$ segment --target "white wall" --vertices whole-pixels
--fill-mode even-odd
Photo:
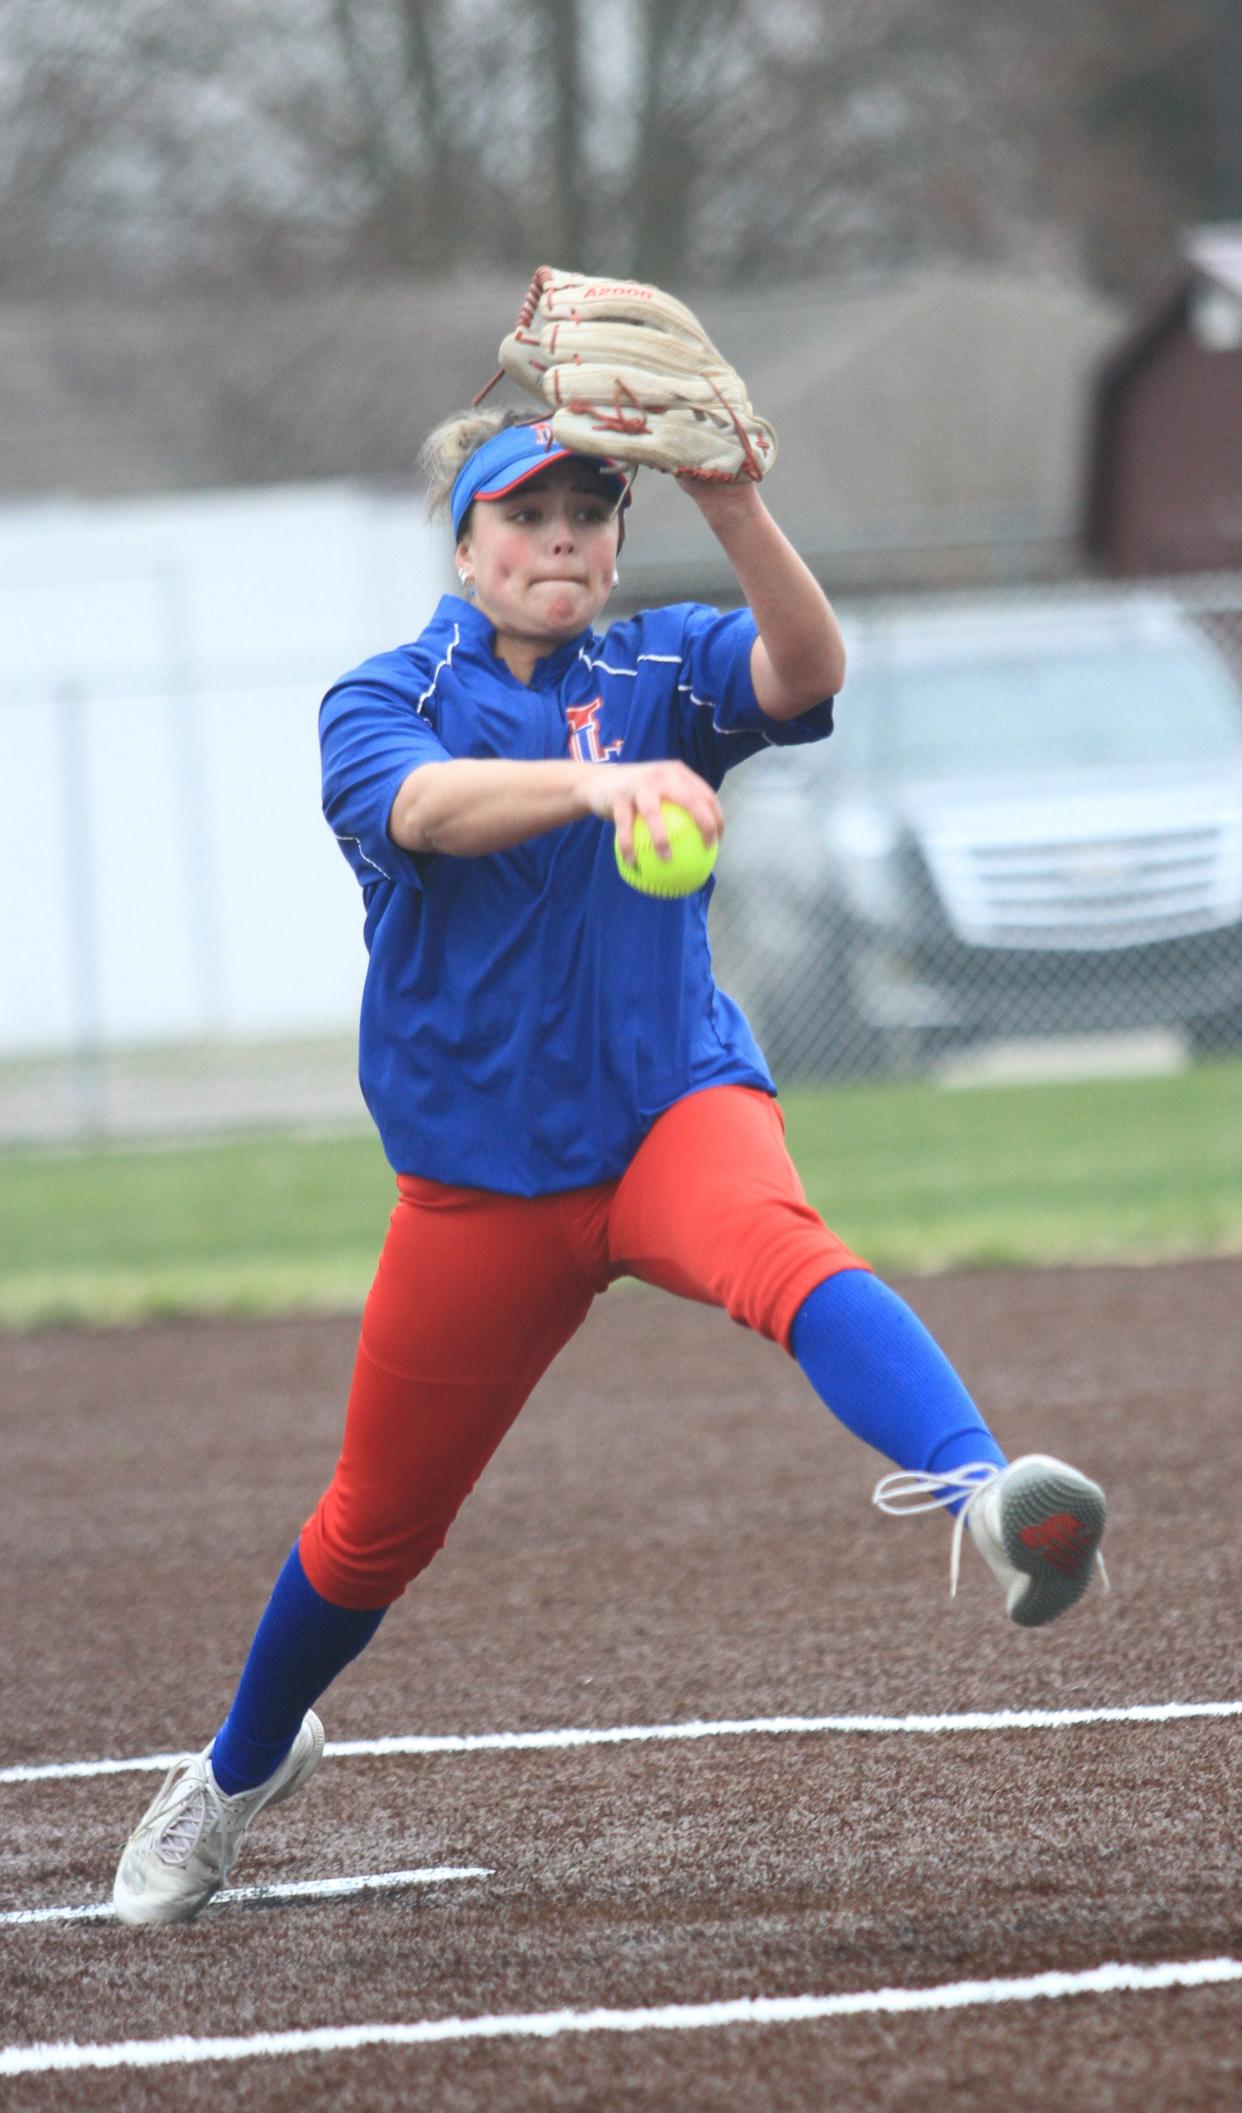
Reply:
[[[361,896],[320,814],[316,714],[322,691],[359,658],[414,636],[453,579],[447,530],[426,525],[419,501],[345,486],[300,486],[105,504],[54,503],[0,511],[0,1052],[210,1035],[243,1036],[352,1028],[362,979]]]

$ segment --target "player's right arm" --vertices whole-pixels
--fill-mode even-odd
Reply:
[[[643,764],[587,763],[566,759],[534,761],[493,758],[458,758],[418,765],[400,785],[389,814],[388,835],[404,851],[466,857],[501,851],[555,828],[592,815],[614,824],[623,858],[633,861],[633,820],[642,814],[659,852],[669,847],[660,812],[663,799],[675,802],[689,811],[708,844],[723,833],[723,815],[714,789],[684,763],[673,759]]]

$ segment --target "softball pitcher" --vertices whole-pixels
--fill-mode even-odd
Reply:
[[[794,747],[828,737],[846,668],[840,630],[821,588],[771,518],[758,489],[776,440],[689,311],[652,288],[538,273],[501,362],[542,400],[536,413],[467,412],[438,428],[424,454],[433,501],[449,507],[460,583],[415,642],[381,653],[334,684],[321,707],[324,813],[362,890],[369,962],[361,1011],[360,1082],[396,1178],[397,1203],[364,1313],[339,1462],[278,1577],[225,1721],[207,1749],[175,1766],[124,1849],[114,1887],[117,1915],[135,1925],[188,1920],[227,1882],[248,1822],[307,1782],[324,1748],[314,1704],[442,1545],[452,1520],[536,1383],[610,1282],[624,1274],[718,1307],[781,1346],[843,1423],[899,1466],[875,1492],[883,1509],[944,1506],[954,1514],[953,1580],[964,1527],[998,1580],[1014,1622],[1042,1625],[1080,1599],[1094,1570],[1106,1510],[1101,1490],[1071,1468],[1038,1454],[1008,1464],[959,1378],[914,1314],[811,1210],[786,1150],[774,1083],[742,1012],[712,981],[705,890],[672,902],[641,896],[618,876],[613,843],[630,859],[637,817],[667,851],[662,801],[679,803],[711,844],[724,828],[718,793],[725,773],[769,745]],[[675,474],[728,555],[744,605],[730,613],[679,603],[596,630],[616,578],[634,467],[640,461]]]

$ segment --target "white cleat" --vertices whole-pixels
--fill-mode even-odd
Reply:
[[[882,1510],[895,1513],[931,1510],[968,1494],[955,1519],[951,1556],[951,1590],[956,1594],[962,1532],[965,1528],[1004,1590],[1009,1617],[1020,1626],[1035,1627],[1051,1621],[1077,1603],[1086,1591],[1096,1567],[1105,1586],[1108,1580],[1099,1550],[1107,1513],[1103,1491],[1075,1469],[1047,1455],[1025,1455],[1002,1469],[992,1464],[973,1464],[944,1474],[894,1473],[880,1479],[872,1500]]]
[[[160,1924],[192,1920],[227,1881],[247,1826],[265,1806],[280,1802],[302,1787],[319,1763],[324,1747],[324,1729],[314,1712],[308,1710],[288,1756],[271,1778],[253,1789],[229,1797],[218,1788],[210,1764],[210,1748],[176,1763],[126,1845],[114,1881],[113,1900],[118,1920],[131,1925]]]

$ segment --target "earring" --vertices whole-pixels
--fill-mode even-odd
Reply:
[[[612,584],[614,587],[620,584],[620,579],[619,571],[615,565],[612,577]]]
[[[460,583],[468,596],[472,596],[474,592],[474,577],[464,569],[459,569],[458,575]]]

